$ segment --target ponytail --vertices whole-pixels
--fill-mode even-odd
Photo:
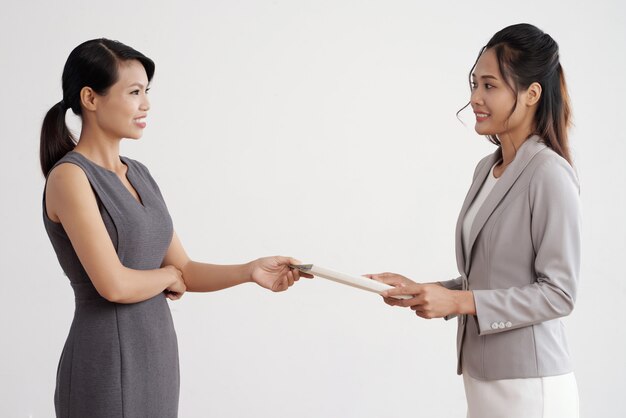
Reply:
[[[65,105],[64,101],[60,101],[49,110],[46,115],[43,122],[40,139],[40,163],[43,174],[47,177],[48,173],[56,163],[59,160],[68,152],[74,149],[76,141],[67,126],[65,121],[65,117],[67,109]]]
[[[544,117],[538,117],[537,134],[543,138],[546,144],[565,159],[572,165],[572,161],[569,146],[568,135],[568,131],[571,125],[571,110],[569,96],[563,70],[559,62],[554,73],[555,81],[549,84],[554,87],[544,92],[538,113]]]

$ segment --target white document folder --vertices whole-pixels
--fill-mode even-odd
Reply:
[[[303,265],[292,265],[291,267],[312,275],[364,290],[380,294],[384,291],[394,287],[386,284],[366,277],[346,274],[338,272],[311,264],[305,264]],[[413,296],[407,295],[392,296],[397,299],[411,299]]]

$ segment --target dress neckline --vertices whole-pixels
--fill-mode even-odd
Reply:
[[[115,177],[118,183],[135,202],[135,203],[145,209],[146,208],[143,193],[140,193],[136,185],[136,182],[131,178],[134,174],[133,167],[127,158],[120,155],[119,158],[122,164],[126,166],[126,170],[125,177],[137,195],[137,197],[135,197],[122,181],[117,173],[98,164],[91,160],[81,153],[73,150],[69,152],[78,155],[82,159],[87,162],[92,166]]]

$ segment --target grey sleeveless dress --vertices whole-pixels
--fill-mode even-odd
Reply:
[[[62,269],[69,279],[75,295],[75,315],[59,362],[54,402],[57,418],[171,418],[177,416],[179,389],[179,372],[177,340],[170,311],[164,293],[145,301],[131,304],[111,303],[99,295],[81,264],[62,225],[49,219],[46,212],[44,192],[43,216],[45,227]],[[115,173],[95,164],[79,153],[71,151],[56,164],[74,163],[83,169],[95,193],[102,218],[122,264],[131,269],[156,269],[160,267],[173,235],[172,222],[159,188],[144,165],[127,157],[119,157],[128,167],[127,177],[140,197],[140,204],[125,187]]]

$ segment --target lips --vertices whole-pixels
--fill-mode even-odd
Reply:
[[[478,122],[482,122],[486,120],[490,116],[488,113],[482,112],[476,112],[475,110],[476,120]]]
[[[141,117],[133,119],[133,121],[137,126],[141,128],[145,128],[147,126],[146,121],[146,117],[144,116]]]

